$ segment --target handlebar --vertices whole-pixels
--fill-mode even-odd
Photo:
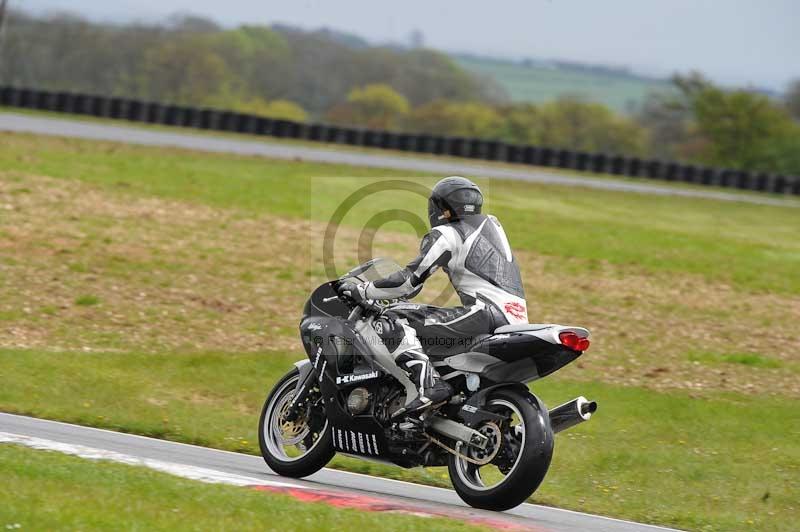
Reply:
[[[381,309],[378,305],[370,302],[370,300],[364,300],[358,301],[351,299],[349,300],[352,301],[359,307],[363,310],[372,312],[379,313]],[[323,299],[323,302],[329,302],[338,299],[346,299],[342,296],[337,295]]]

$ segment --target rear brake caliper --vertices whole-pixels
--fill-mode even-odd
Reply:
[[[480,448],[473,446],[469,447],[468,455],[477,463],[481,465],[487,464],[493,460],[497,455],[502,445],[502,435],[499,426],[492,422],[486,422],[480,426],[477,430],[480,434],[486,437],[486,444],[484,448]]]

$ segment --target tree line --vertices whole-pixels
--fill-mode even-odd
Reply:
[[[384,47],[364,47],[330,31],[308,32],[285,26],[244,25],[233,29],[225,29],[206,19],[190,16],[174,17],[162,24],[131,24],[121,25],[93,23],[68,13],[37,17],[13,10],[8,18],[0,60],[0,81],[7,84],[37,86],[41,88],[90,92],[156,100],[188,105],[221,107],[260,105],[276,100],[286,100],[297,104],[312,116],[318,116],[343,99],[353,87],[378,82],[388,83],[416,105],[437,99],[493,101],[504,97],[503,91],[493,82],[467,73],[444,54],[430,50],[407,50]]]
[[[307,31],[287,26],[244,25],[228,30],[207,19],[180,15],[160,24],[96,24],[67,13],[37,17],[18,11],[10,12],[0,46],[0,84],[102,94],[187,105],[223,108],[289,120],[330,122],[343,125],[457,136],[491,138],[515,143],[677,159],[734,168],[800,174],[800,81],[793,84],[782,102],[751,91],[721,89],[697,73],[674,77],[672,91],[651,94],[635,115],[618,115],[604,105],[567,97],[543,104],[513,103],[495,81],[467,72],[446,55],[432,50],[370,45],[357,37],[329,30]]]

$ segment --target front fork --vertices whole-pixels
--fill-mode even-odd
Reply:
[[[307,359],[296,362],[295,365],[298,369],[299,373],[299,378],[294,390],[293,396],[291,402],[288,407],[286,417],[286,421],[292,422],[297,419],[301,411],[301,407],[304,403],[315,380],[316,372],[313,365]]]

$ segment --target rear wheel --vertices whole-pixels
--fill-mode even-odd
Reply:
[[[506,388],[498,390],[490,395],[484,408],[502,416],[503,420],[497,423],[487,422],[475,428],[487,437],[489,442],[485,450],[457,446],[460,456],[450,455],[448,464],[449,474],[455,490],[462,499],[472,507],[501,511],[517,506],[535,492],[547,473],[553,452],[553,435],[547,411],[535,397],[526,392]]]
[[[316,382],[309,391],[305,402],[300,408],[299,415],[292,421],[287,420],[287,415],[299,377],[299,371],[295,367],[277,383],[268,397],[263,407],[259,423],[259,440],[262,456],[269,467],[280,475],[298,478],[310,475],[322,468],[331,460],[335,453],[320,391]]]

